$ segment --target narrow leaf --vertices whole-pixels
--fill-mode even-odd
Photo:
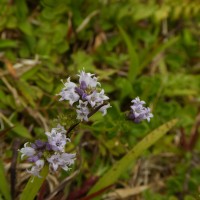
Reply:
[[[1,40],[0,43],[0,48],[13,48],[17,47],[17,42],[13,40],[5,39],[3,40]]]
[[[41,177],[43,178],[36,177],[35,176],[33,180],[33,177],[30,178],[20,197],[20,200],[33,200],[37,194],[42,185],[45,180],[48,173],[48,167],[49,166],[45,165],[41,172]]]
[[[147,149],[155,143],[162,137],[176,124],[178,120],[176,119],[174,119],[162,125],[150,133],[141,141],[129,152],[119,161],[113,165],[109,171],[103,175],[103,177],[99,179],[99,180],[92,188],[89,192],[89,194],[95,193],[96,192],[106,187],[115,183],[122,173],[124,173],[138,156],[139,156]]]
[[[28,139],[32,139],[32,137],[27,128],[22,125],[18,123],[16,123],[14,128],[13,129],[14,132],[20,136]]]
[[[138,75],[140,66],[139,67],[139,62],[138,55],[134,47],[130,38],[126,32],[124,31],[122,27],[118,26],[120,32],[127,46],[130,60],[129,72],[128,73],[128,78],[130,82],[133,82],[136,76]]]
[[[158,47],[154,49],[149,53],[149,51],[147,52],[147,56],[143,59],[143,63],[142,61],[140,68],[140,71],[142,71],[142,69],[148,65],[156,56],[172,45],[180,38],[178,37],[173,37],[171,38],[167,41],[162,44],[158,43]]]
[[[0,193],[4,196],[5,200],[9,200],[11,199],[9,186],[5,176],[5,172],[3,164],[1,160],[0,161],[0,175],[1,179],[0,188]]]

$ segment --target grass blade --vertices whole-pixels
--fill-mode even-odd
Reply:
[[[0,193],[4,196],[5,200],[9,200],[11,199],[9,186],[7,181],[5,175],[4,167],[2,162],[0,159],[0,176],[1,180],[0,187]]]
[[[45,165],[41,172],[41,174],[42,178],[35,177],[33,181],[33,177],[30,178],[20,197],[20,200],[33,200],[37,194],[43,183],[46,178],[47,175],[49,170],[48,171],[48,167],[49,166]]]
[[[130,82],[133,82],[136,76],[138,75],[139,71],[139,58],[137,53],[132,43],[131,39],[128,35],[123,29],[122,27],[118,26],[120,32],[127,46],[130,60],[129,72],[128,73],[128,78]]]
[[[96,192],[114,183],[115,183],[122,173],[126,171],[136,158],[139,156],[147,149],[155,143],[162,137],[176,124],[178,120],[176,119],[174,119],[162,125],[150,133],[141,141],[129,152],[119,161],[113,165],[109,171],[103,175],[103,177],[99,179],[99,180],[92,188],[89,192],[89,194],[95,193]]]
[[[143,61],[140,66],[140,71],[144,70],[142,69],[144,68],[159,54],[169,47],[173,45],[174,43],[178,41],[179,37],[172,37],[162,44],[158,43],[155,49],[154,49],[149,53],[148,51],[148,55],[143,59]]]

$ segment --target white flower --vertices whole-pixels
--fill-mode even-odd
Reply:
[[[130,119],[134,120],[134,122],[138,123],[142,121],[143,120],[147,119],[148,123],[150,120],[151,117],[152,119],[153,115],[151,112],[149,107],[147,107],[147,108],[142,105],[146,103],[145,102],[140,100],[139,97],[136,98],[132,100],[133,105],[131,107],[132,110],[131,111],[130,116],[129,114]]]
[[[50,168],[51,166],[53,170],[56,171],[61,163],[60,154],[56,154],[52,155],[49,159],[48,157],[47,160],[50,164]]]
[[[93,108],[96,104],[103,104],[104,101],[109,99],[105,94],[104,96],[104,91],[103,88],[99,94],[96,90],[94,91],[92,91],[94,92],[86,97],[86,98]]]
[[[36,166],[31,166],[33,167],[29,170],[26,171],[31,174],[40,178],[41,178],[40,174],[38,173],[40,173],[40,169]]]
[[[145,107],[144,107],[140,104],[135,105],[131,106],[133,112],[135,116],[136,119],[139,115],[144,115],[146,111]]]
[[[70,77],[68,78],[66,83],[64,83],[65,86],[59,94],[62,97],[58,100],[60,101],[65,100],[69,100],[71,106],[72,104],[73,106],[73,103],[79,100],[80,97],[75,91],[76,86],[77,88],[76,84],[70,81]]]
[[[48,158],[47,159],[50,164],[50,166],[55,172],[59,167],[59,166],[65,170],[67,170],[65,171],[69,170],[69,167],[67,167],[71,165],[75,163],[74,162],[76,154],[72,154],[64,153],[60,154],[58,153],[56,154],[55,154]]]
[[[53,147],[51,148],[55,151],[59,151],[64,152],[64,148],[68,140],[69,141],[71,140],[65,136],[66,132],[66,131],[63,126],[59,125],[55,128],[52,128],[51,132],[47,132],[44,134],[46,134],[48,138],[48,143]]]
[[[107,105],[102,106],[102,107],[99,109],[100,113],[101,111],[103,116],[107,114],[107,109],[111,107],[109,102]]]
[[[67,142],[67,140],[68,140],[70,139],[66,138],[66,136],[60,133],[58,133],[53,137],[48,137],[48,141],[51,146],[52,144],[52,149],[55,151],[59,151],[64,152],[64,148]]]
[[[149,123],[150,119],[151,118],[153,117],[153,113],[152,115],[151,111],[149,107],[146,109],[145,116],[145,117]]]
[[[62,162],[61,167],[66,171],[70,170],[69,169],[69,166],[74,164],[74,162],[76,154],[63,153],[62,155],[61,153],[61,164]]]
[[[73,82],[70,81],[70,77],[68,78],[66,83],[64,83],[66,91],[67,90],[74,90],[76,86],[77,88],[77,85]]]
[[[59,95],[61,95],[61,99],[60,97],[59,101],[65,100],[69,100],[70,105],[73,105],[73,103],[79,100],[80,96],[73,90],[68,90],[70,91],[66,90],[63,89],[60,93]]]
[[[137,97],[130,102],[134,103],[136,105],[142,105],[147,103],[145,101],[141,101],[139,97]]]
[[[45,132],[46,135],[50,137],[55,137],[57,133],[66,134],[67,131],[64,129],[64,127],[59,124],[58,124],[56,128],[52,128],[51,132]]]
[[[79,100],[79,105],[76,107],[79,109],[76,109],[77,115],[77,119],[81,120],[81,121],[85,120],[83,121],[88,121],[89,108],[87,106],[88,102],[87,101],[83,102],[84,101]]]
[[[98,102],[98,93],[95,91],[97,90],[93,91],[94,92],[86,97],[86,98],[88,102],[89,102],[92,107],[93,107],[97,104],[95,103]]]
[[[36,161],[34,166],[32,166],[31,170],[27,170],[27,172],[35,176],[38,176],[40,179],[41,177],[39,174],[44,165],[44,160],[38,160]]]
[[[97,82],[97,78],[93,75],[95,74],[87,73],[83,72],[85,71],[81,71],[79,76],[79,84],[84,81],[87,87],[90,88],[94,88],[98,85],[101,85],[99,84],[101,83]]]
[[[33,156],[36,152],[34,148],[30,147],[27,147],[28,143],[28,142],[24,144],[24,148],[21,148],[21,150],[18,150],[22,153],[21,158],[21,159],[25,156],[29,157]]]
[[[78,109],[76,110],[77,114],[77,119],[82,121],[85,120],[83,121],[88,121],[88,118],[89,110],[86,106],[85,108]]]

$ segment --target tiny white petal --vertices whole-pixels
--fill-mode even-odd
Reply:
[[[20,151],[22,155],[21,154],[21,159],[25,156],[29,157],[34,155],[36,152],[34,148],[26,146],[29,144],[27,143],[25,143],[24,146],[24,148],[22,148],[18,151]]]
[[[107,114],[107,109],[111,107],[110,104],[109,102],[109,104],[103,106],[99,109],[100,113],[101,111],[103,116]]]
[[[81,71],[79,76],[79,81],[80,85],[83,80],[85,82],[87,87],[90,88],[94,88],[98,85],[101,85],[99,84],[101,83],[97,82],[97,78],[93,75],[95,74],[87,73],[83,72],[85,71]]]

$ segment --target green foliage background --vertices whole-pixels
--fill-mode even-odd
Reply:
[[[53,126],[55,117],[59,116],[66,128],[75,123],[71,109],[67,102],[58,102],[59,97],[55,96],[63,86],[60,80],[71,76],[73,80],[77,80],[76,74],[84,67],[85,71],[97,74],[104,89],[110,98],[112,107],[104,118],[97,114],[93,116],[88,124],[83,124],[74,130],[73,143],[69,148],[71,150],[83,144],[80,150],[81,163],[81,173],[67,186],[65,191],[75,190],[91,177],[102,175],[115,161],[119,159],[150,131],[169,120],[178,117],[179,122],[175,129],[167,135],[145,154],[144,159],[151,160],[154,156],[159,158],[162,166],[171,166],[171,160],[164,161],[163,155],[168,154],[177,159],[170,171],[165,175],[160,175],[160,179],[164,185],[159,191],[153,187],[141,194],[137,198],[150,200],[181,199],[196,199],[200,191],[200,162],[199,157],[200,143],[197,139],[195,145],[188,149],[185,145],[179,146],[183,129],[189,142],[195,126],[198,132],[200,96],[200,9],[199,0],[165,0],[161,1],[151,0],[121,0],[117,1],[107,0],[98,1],[88,0],[61,0],[57,1],[51,0],[36,1],[30,0],[0,0],[0,92],[1,152],[2,163],[9,164],[12,160],[12,152],[11,148],[16,138],[20,138],[21,144],[25,141],[44,138],[44,131]],[[150,123],[135,124],[125,121],[123,112],[130,108],[130,100],[138,96],[146,101],[153,111],[154,117]],[[130,165],[130,170],[121,177],[122,181],[128,184],[135,171]],[[19,183],[18,194],[24,183],[17,179]],[[67,174],[63,172],[59,179],[62,180]],[[9,180],[9,172],[5,171],[5,175]],[[10,130],[5,132],[6,128],[15,126]],[[10,197],[2,192],[2,196],[8,198]],[[115,188],[120,187],[120,182]]]

